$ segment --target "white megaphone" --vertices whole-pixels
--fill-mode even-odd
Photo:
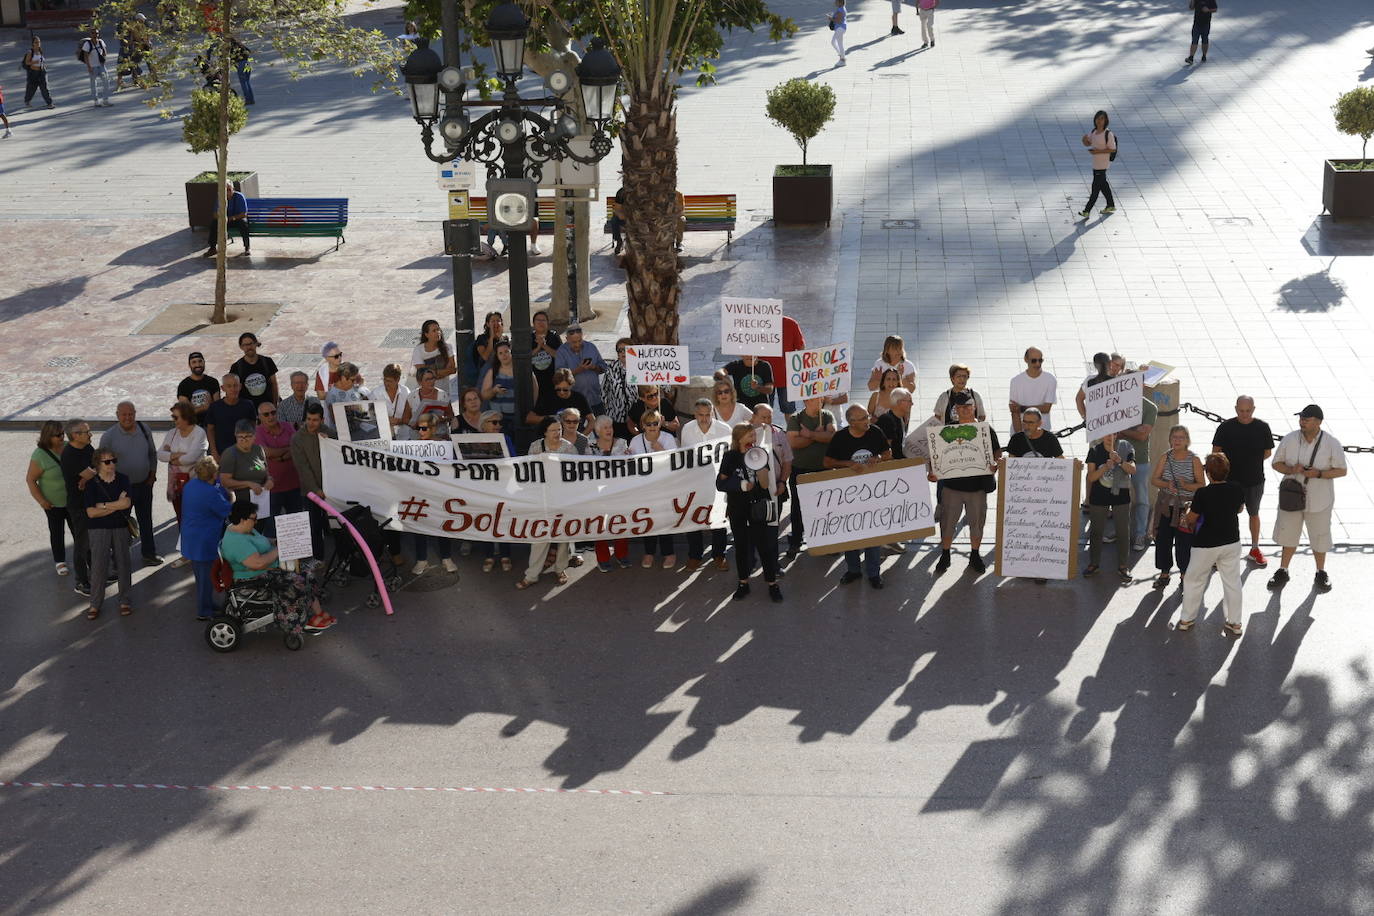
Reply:
[[[745,452],[744,461],[745,466],[750,470],[756,472],[767,468],[769,464],[769,456],[767,450],[756,445],[751,447]]]

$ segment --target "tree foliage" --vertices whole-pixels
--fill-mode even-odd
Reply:
[[[219,106],[220,102],[219,93],[211,90],[193,90],[191,94],[191,111],[183,117],[182,136],[190,152],[198,154],[218,149],[220,127]],[[247,106],[237,94],[230,96],[227,129],[230,136],[239,132],[247,124]]]
[[[799,78],[784,82],[766,93],[766,113],[768,118],[790,133],[801,149],[803,165],[807,163],[807,152],[809,141],[817,135],[833,117],[836,104],[835,92],[828,85],[815,83]]]
[[[1367,164],[1367,145],[1374,132],[1374,87],[1358,87],[1341,95],[1333,107],[1337,130],[1348,135],[1359,136],[1362,140],[1362,168]]]

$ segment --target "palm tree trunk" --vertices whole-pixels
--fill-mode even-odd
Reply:
[[[676,116],[671,81],[663,80],[651,92],[634,96],[621,137],[624,184],[630,197],[626,241],[625,263],[631,335],[639,343],[678,344],[681,287],[675,246],[678,216],[676,203],[677,177],[677,149]]]

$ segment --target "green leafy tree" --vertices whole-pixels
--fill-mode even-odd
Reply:
[[[804,79],[796,78],[783,83],[766,93],[766,113],[768,118],[789,132],[802,150],[802,165],[807,164],[808,142],[818,134],[833,117],[836,104],[836,99],[833,89],[827,85],[814,83]]]
[[[677,90],[685,74],[695,72],[698,86],[712,83],[726,34],[736,29],[766,29],[772,41],[796,33],[795,23],[770,11],[763,0],[522,0],[532,25],[525,61],[540,73],[539,57],[552,47],[548,35],[560,33],[585,42],[595,35],[604,35],[622,68],[629,101],[619,133],[627,215],[625,261],[631,332],[637,342],[677,344],[681,287],[676,244],[677,138],[676,113]],[[472,44],[488,43],[482,27],[498,0],[453,0],[460,3],[469,30],[463,37]],[[437,32],[441,0],[409,0],[407,10],[428,34]]]
[[[183,122],[183,135],[193,152],[214,151],[219,188],[228,178],[229,138],[247,122],[246,110],[233,91],[235,40],[259,53],[268,46],[276,55],[270,65],[286,67],[292,78],[300,78],[321,63],[342,63],[358,76],[373,75],[373,91],[395,83],[403,53],[394,40],[378,31],[349,26],[346,17],[345,0],[162,0],[145,22],[136,18],[146,5],[140,0],[108,0],[98,9],[96,24],[115,23],[117,31],[143,44],[147,71],[137,83],[149,92],[147,103],[170,119],[177,89],[193,88],[191,112]],[[226,208],[221,206],[218,213],[216,275],[212,323],[226,321]]]
[[[1340,96],[1333,108],[1337,129],[1344,134],[1359,136],[1362,140],[1361,169],[1368,167],[1367,145],[1374,132],[1374,87],[1358,87]]]

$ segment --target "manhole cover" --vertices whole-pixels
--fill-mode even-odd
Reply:
[[[920,221],[917,219],[884,219],[882,222],[882,229],[914,229],[920,227]]]
[[[771,221],[771,216],[764,214],[753,214],[750,218],[751,222],[761,223]]]
[[[415,328],[402,328],[390,330],[379,346],[384,349],[411,349],[419,343],[419,334]]]
[[[287,368],[292,369],[314,369],[323,359],[317,351],[312,353],[288,353],[274,358],[279,369]]]
[[[49,368],[70,368],[80,364],[82,358],[78,356],[61,356],[50,358],[45,365]]]
[[[1252,226],[1252,219],[1244,217],[1214,217],[1210,219],[1214,226],[1221,227],[1248,227]]]

